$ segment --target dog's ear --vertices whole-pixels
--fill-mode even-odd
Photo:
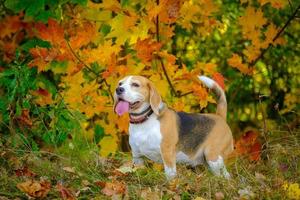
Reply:
[[[153,83],[149,82],[148,81],[149,93],[149,97],[150,105],[153,111],[156,115],[159,115],[159,108],[162,101],[161,97],[154,86]]]
[[[118,102],[119,101],[117,96],[115,91],[114,96],[113,109],[114,112],[116,112],[115,109]]]

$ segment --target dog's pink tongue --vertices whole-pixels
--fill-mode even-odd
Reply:
[[[119,101],[116,106],[115,110],[119,116],[120,116],[129,111],[129,102],[125,101]]]

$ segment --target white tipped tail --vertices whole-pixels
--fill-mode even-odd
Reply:
[[[206,76],[198,76],[199,80],[203,82],[206,86],[214,91],[218,98],[217,104],[217,108],[216,113],[217,114],[224,118],[226,121],[227,109],[227,103],[225,94],[223,89],[212,79]]]

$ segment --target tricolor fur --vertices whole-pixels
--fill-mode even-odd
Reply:
[[[199,76],[199,78],[206,86],[214,91],[218,97],[217,109],[216,114],[199,114],[193,113],[177,112],[169,108],[163,103],[159,93],[151,82],[143,76],[128,76],[121,80],[115,94],[115,104],[114,108],[119,115],[129,111],[131,122],[129,125],[129,142],[132,149],[133,163],[139,165],[143,164],[143,157],[146,157],[156,162],[163,162],[167,178],[171,179],[176,176],[176,163],[183,163],[194,166],[203,163],[205,160],[213,173],[217,175],[222,175],[229,179],[229,175],[224,164],[224,158],[233,151],[233,141],[231,131],[226,122],[227,104],[224,92],[220,86],[213,80],[205,76]]]

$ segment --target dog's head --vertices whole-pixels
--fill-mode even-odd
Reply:
[[[152,82],[146,78],[141,76],[127,76],[120,80],[114,94],[114,111],[121,115],[126,112],[134,113],[135,112],[139,112],[146,108],[150,105],[152,109],[155,114],[159,115],[159,107],[162,101],[161,97],[155,88]]]

